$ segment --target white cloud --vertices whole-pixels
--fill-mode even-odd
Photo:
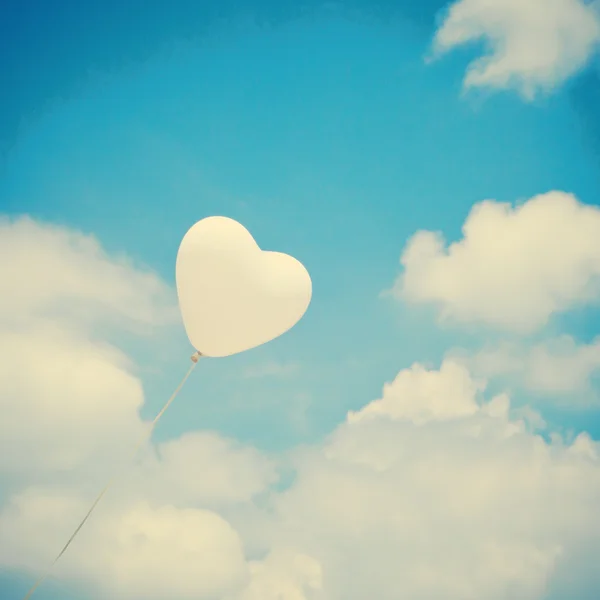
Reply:
[[[421,424],[431,420],[459,418],[474,414],[478,409],[476,398],[478,392],[485,387],[483,383],[472,380],[466,368],[455,362],[445,361],[439,371],[428,370],[418,363],[398,374],[394,381],[384,386],[382,398],[370,403],[359,411],[348,413],[348,420],[352,423],[365,419],[386,415],[395,418],[409,419]]]
[[[582,0],[458,0],[451,5],[436,33],[433,46],[434,55],[440,55],[465,44],[481,41],[485,42],[486,54],[469,65],[464,82],[465,87],[483,87],[500,89],[515,88],[526,98],[530,99],[538,92],[549,92],[585,66],[600,42],[600,14],[595,4]]]
[[[255,561],[250,564],[251,579],[249,584],[235,600],[305,600],[316,598],[321,595],[323,583],[323,575],[321,565],[310,556],[287,549],[275,551],[268,555],[264,561]]]
[[[367,598],[423,600],[438,596],[450,600],[472,598],[540,600],[567,583],[570,573],[576,573],[578,587],[571,588],[570,599],[582,600],[600,584],[594,557],[600,552],[600,445],[583,433],[569,445],[555,435],[551,443],[532,433],[522,419],[511,416],[509,400],[504,394],[485,401],[485,384],[471,379],[463,367],[448,359],[438,372],[415,365],[397,376],[386,388],[376,410],[369,404],[337,429],[324,444],[296,451],[297,478],[289,490],[272,494],[256,534],[270,551],[265,558],[245,563],[240,536],[218,514],[198,508],[167,506],[140,488],[141,497],[125,501],[116,494],[107,500],[59,566],[58,575],[65,579],[76,578],[115,598],[226,598],[230,600],[363,600]],[[15,496],[0,517],[0,560],[6,565],[36,564],[51,556],[89,500],[65,490],[29,489]],[[182,497],[176,484],[171,491],[175,503]],[[242,544],[252,546],[254,540],[246,538]],[[252,528],[240,528],[249,536]]]
[[[275,464],[253,448],[246,447],[211,432],[193,432],[185,434],[177,439],[158,445],[155,452],[149,452],[132,476],[133,489],[139,493],[165,503],[173,503],[181,507],[191,506],[216,507],[226,504],[235,504],[249,501],[277,480]]]
[[[0,472],[16,477],[66,476],[91,464],[104,468],[116,463],[124,454],[129,455],[145,428],[138,414],[143,402],[142,384],[131,373],[126,358],[113,347],[91,341],[62,326],[47,324],[18,332],[0,332],[0,412]]]
[[[91,470],[103,478],[124,453],[128,454],[146,427],[137,414],[143,402],[142,384],[132,373],[133,366],[123,353],[105,341],[94,329],[116,322],[120,327],[150,333],[153,326],[172,322],[176,309],[172,291],[154,274],[137,270],[123,258],[115,259],[108,256],[93,238],[64,228],[40,224],[25,216],[17,220],[0,219],[0,279],[8,292],[0,295],[0,407],[3,416],[0,422],[0,472],[19,478],[76,477],[81,469]]]
[[[522,333],[530,332],[546,324],[551,315],[598,300],[600,265],[600,212],[598,208],[580,203],[573,195],[555,191],[537,196],[518,206],[487,200],[474,206],[463,226],[463,239],[446,247],[442,234],[429,231],[418,231],[409,241],[400,259],[404,269],[391,291],[395,297],[418,303],[432,303],[440,307],[442,319],[485,324]]]
[[[71,231],[23,219],[13,223],[5,220],[0,227],[0,275],[11,292],[0,297],[0,474],[3,492],[0,503],[0,566],[39,572],[49,564],[85,513],[98,490],[131,455],[131,451],[148,425],[138,415],[145,397],[131,361],[115,347],[103,340],[97,325],[112,322],[136,331],[173,320],[172,292],[156,275],[140,272],[124,260],[110,258],[93,239]],[[272,464],[258,453],[208,433],[194,434],[159,445],[155,453],[145,452],[143,463],[115,485],[57,567],[59,575],[91,585],[113,598],[213,598],[237,591],[249,577],[241,538],[223,517],[205,506],[247,502],[275,477]]]
[[[577,344],[572,337],[565,335],[557,338],[550,339],[530,347],[512,342],[505,342],[498,345],[485,347],[472,356],[461,353],[452,353],[458,358],[473,372],[487,378],[507,376],[517,378],[519,383],[529,390],[543,394],[573,397],[577,396],[585,400],[595,400],[592,378],[600,368],[600,340],[596,340],[589,344]]]
[[[0,218],[0,277],[6,290],[11,292],[0,295],[0,318],[14,327],[24,321],[30,325],[33,319],[67,317],[71,324],[75,319],[79,325],[108,317],[122,326],[139,328],[146,326],[172,322],[177,319],[174,293],[154,273],[139,271],[124,257],[109,257],[94,237],[59,226],[41,225],[27,216],[16,219]]]
[[[216,513],[198,509],[178,509],[168,505],[153,507],[144,501],[120,506],[118,510],[99,510],[79,535],[71,552],[63,557],[54,570],[59,577],[83,581],[112,598],[162,600],[167,597],[195,600],[216,598],[242,587],[248,576],[241,539],[231,526]],[[0,557],[3,565],[18,568],[27,567],[38,570],[49,563],[66,540],[77,521],[89,506],[91,498],[64,491],[38,489],[25,491],[13,497],[0,515]]]
[[[325,445],[298,455],[298,478],[293,487],[274,501],[282,539],[302,549],[321,564],[328,598],[354,600],[367,598],[421,600],[443,597],[448,600],[471,598],[538,600],[561,588],[573,567],[579,580],[569,597],[582,600],[600,585],[595,558],[600,551],[600,518],[596,509],[600,496],[600,446],[583,434],[570,446],[556,437],[551,444],[533,433],[522,419],[512,417],[508,397],[503,395],[484,401],[481,382],[467,381],[464,369],[448,360],[439,372],[414,367],[400,374],[383,393],[384,400],[368,405],[336,430]],[[412,410],[417,403],[423,410]]]

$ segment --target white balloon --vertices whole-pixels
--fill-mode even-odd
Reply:
[[[176,281],[180,307],[186,332],[191,343],[202,355],[212,357],[225,357],[259,346],[280,336],[294,326],[302,317],[310,304],[312,293],[312,282],[306,269],[298,260],[286,254],[261,250],[249,232],[238,222],[230,218],[216,216],[203,219],[190,228],[181,242],[176,260]]]

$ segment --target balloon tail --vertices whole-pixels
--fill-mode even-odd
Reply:
[[[45,572],[35,583],[22,600],[29,600],[37,589],[49,576],[52,569],[69,547],[79,532],[83,527],[99,503],[102,498],[118,478],[118,476],[114,476],[99,493],[86,514],[66,543]],[[145,444],[150,437],[155,427],[160,419],[175,399],[181,390],[202,356],[201,352],[197,352],[191,356],[192,365],[175,390],[151,423],[149,429],[143,435],[134,449],[132,459],[136,456],[141,447]]]

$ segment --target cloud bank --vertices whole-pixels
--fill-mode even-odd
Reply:
[[[91,595],[122,600],[283,600],[362,600],[366,598],[424,600],[439,597],[449,600],[518,598],[528,600],[562,597],[583,600],[600,587],[596,557],[600,552],[600,446],[585,433],[567,440],[550,431],[539,432],[512,407],[508,394],[488,395],[485,375],[472,373],[470,366],[450,356],[436,369],[415,363],[384,385],[381,396],[351,413],[324,441],[274,457],[211,432],[190,432],[179,438],[147,447],[128,476],[107,496],[55,571],[62,581],[77,583]],[[57,298],[48,291],[43,302],[25,297],[18,327],[3,318],[1,336],[15,349],[0,380],[4,419],[0,422],[3,460],[0,465],[4,494],[0,508],[0,566],[36,574],[47,566],[87,509],[102,479],[126,453],[125,448],[146,425],[137,413],[144,400],[143,388],[128,358],[108,342],[90,334],[86,326],[123,312],[118,304],[99,303],[106,291],[76,296],[82,313],[50,315]],[[89,278],[95,268],[110,272],[114,265],[112,257],[86,254],[84,250],[72,250]],[[48,254],[46,226],[30,221],[27,226],[40,231],[30,239],[39,254]],[[161,313],[153,284],[137,300],[152,314]],[[276,484],[278,468],[292,469],[295,476],[289,485]],[[49,361],[26,361],[44,343]],[[579,214],[580,205],[569,199],[567,215]],[[137,273],[130,265],[123,273],[125,280],[134,280]],[[2,253],[0,264],[10,264],[10,254]]]

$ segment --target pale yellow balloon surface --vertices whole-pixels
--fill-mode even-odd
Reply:
[[[294,326],[305,314],[312,298],[312,283],[306,268],[296,259],[286,254],[262,250],[245,227],[236,221],[227,217],[213,216],[199,221],[186,233],[179,248],[176,264],[176,281],[180,307],[186,332],[191,343],[203,356],[220,357],[232,355],[259,346],[280,336]]]

